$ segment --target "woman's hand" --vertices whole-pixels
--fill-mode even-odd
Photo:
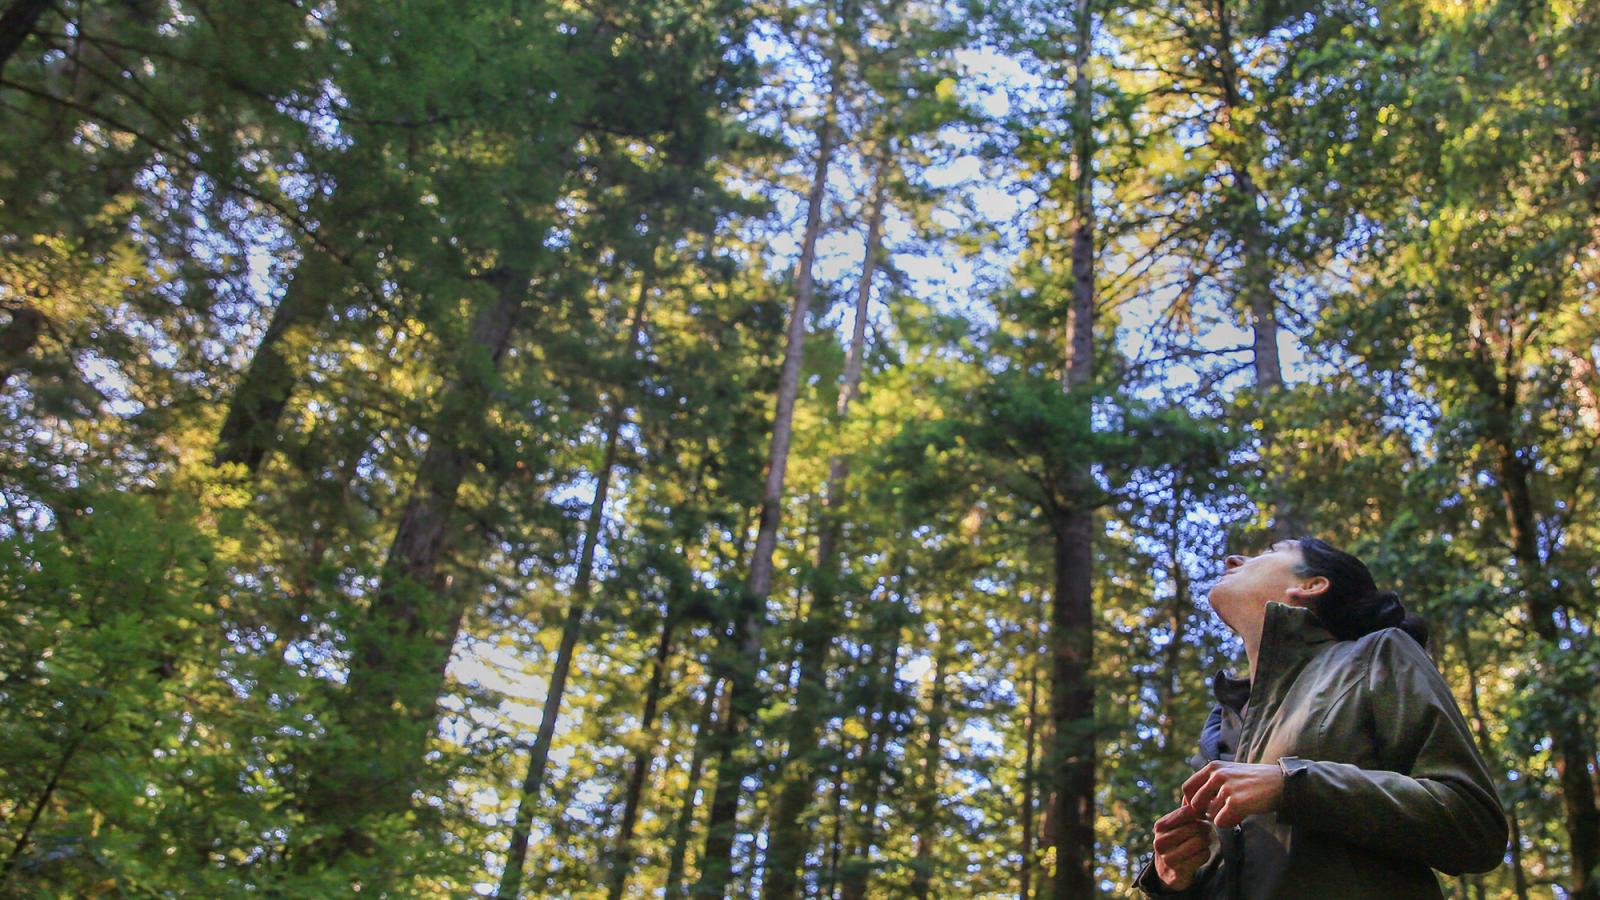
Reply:
[[[1157,875],[1165,886],[1175,891],[1184,890],[1192,884],[1196,872],[1209,857],[1211,835],[1209,826],[1192,807],[1185,805],[1157,820],[1154,829],[1154,867]]]
[[[1253,764],[1212,760],[1185,781],[1182,788],[1185,804],[1220,828],[1230,827],[1241,822],[1248,816],[1276,810],[1281,802],[1283,790],[1283,771],[1277,764]]]

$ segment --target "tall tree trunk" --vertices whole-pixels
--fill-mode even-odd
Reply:
[[[542,786],[565,688],[582,625],[591,599],[594,559],[604,520],[609,486],[617,464],[620,431],[626,416],[625,403],[620,395],[612,396],[606,416],[606,435],[601,465],[596,474],[595,493],[588,512],[571,599],[564,620],[562,634],[522,786],[506,862],[496,896],[504,900],[514,900],[520,889],[533,815]],[[632,315],[625,353],[635,354],[644,325],[644,308],[652,280],[649,276],[642,278]]]
[[[1092,680],[1092,602],[1088,575],[1092,564],[1092,516],[1074,511],[1063,514],[1054,534],[1056,582],[1050,634],[1052,653],[1052,709],[1054,745],[1046,765],[1055,789],[1051,836],[1056,850],[1055,897],[1094,897],[1094,836],[1095,736]]]
[[[1054,591],[1049,639],[1052,657],[1051,717],[1053,721],[1053,740],[1046,767],[1054,795],[1051,827],[1056,856],[1054,897],[1094,897],[1094,816],[1095,742],[1092,680],[1093,616],[1091,584],[1094,514],[1090,499],[1094,482],[1086,466],[1066,473],[1067,495],[1048,512],[1053,541]],[[1074,182],[1073,291],[1069,329],[1069,351],[1062,384],[1071,393],[1083,393],[1085,403],[1092,388],[1094,320],[1095,211],[1093,204],[1093,92],[1088,67],[1093,37],[1092,0],[1079,0],[1075,13],[1073,148],[1072,174]]]
[[[695,798],[699,794],[702,769],[707,752],[713,740],[713,727],[717,724],[716,717],[726,715],[726,694],[718,691],[718,682],[715,678],[707,685],[703,713],[695,732],[695,742],[686,779],[686,784],[679,812],[673,830],[673,840],[664,895],[669,900],[683,896],[683,883],[687,850],[693,829],[693,822],[696,805]]]
[[[1524,590],[1528,618],[1538,639],[1547,646],[1557,646],[1564,632],[1555,620],[1560,605],[1557,587],[1553,587],[1537,543],[1537,519],[1530,482],[1532,468],[1531,455],[1520,449],[1513,426],[1517,405],[1517,381],[1508,373],[1503,381],[1483,344],[1476,345],[1470,370],[1478,388],[1489,401],[1486,439],[1496,456],[1497,470],[1514,555]],[[1584,724],[1588,713],[1586,697],[1573,696],[1550,712],[1558,718],[1551,730],[1569,838],[1573,869],[1572,895],[1579,900],[1600,899],[1600,813],[1590,766],[1595,758],[1593,739]]]
[[[454,435],[479,429],[487,411],[496,375],[528,288],[528,278],[501,270],[489,278],[496,295],[479,308],[430,432],[431,441],[412,486],[384,566],[382,582],[366,615],[350,627],[350,666],[347,687],[335,710],[345,734],[360,737],[359,749],[330,753],[314,776],[307,801],[314,822],[334,826],[335,833],[312,849],[311,856],[326,862],[351,852],[365,853],[373,847],[361,824],[369,817],[405,811],[422,774],[424,747],[436,717],[436,702],[466,603],[448,594],[439,567],[458,493],[471,461],[470,451]]]
[[[1270,238],[1260,210],[1267,199],[1257,186],[1251,173],[1256,143],[1235,121],[1243,104],[1239,71],[1232,41],[1234,30],[1226,0],[1214,0],[1213,14],[1217,25],[1217,68],[1223,101],[1221,113],[1224,127],[1230,132],[1229,165],[1235,181],[1236,237],[1242,252],[1241,287],[1251,322],[1254,369],[1258,409],[1264,421],[1271,422],[1270,408],[1283,385],[1277,339],[1277,304],[1270,250]],[[1269,493],[1275,508],[1272,529],[1274,539],[1290,539],[1305,531],[1291,506],[1285,484],[1269,478]],[[1260,438],[1269,445],[1274,438],[1271,433],[1264,433]]]
[[[1562,705],[1568,721],[1553,728],[1551,735],[1557,752],[1556,765],[1561,785],[1573,864],[1572,896],[1581,900],[1600,898],[1600,813],[1595,792],[1595,782],[1589,768],[1595,757],[1592,738],[1584,726],[1583,701]],[[1557,604],[1548,597],[1547,580],[1536,575],[1544,569],[1535,544],[1531,494],[1527,486],[1527,457],[1517,458],[1511,450],[1500,447],[1503,488],[1512,525],[1513,547],[1527,586],[1528,616],[1539,639],[1552,647],[1560,641],[1561,633],[1554,619]]]
[[[627,878],[635,863],[632,841],[645,780],[655,757],[657,708],[665,686],[665,674],[671,653],[673,632],[676,622],[673,612],[670,608],[663,622],[641,718],[641,727],[645,740],[633,755],[630,774],[626,789],[623,815],[612,860],[609,893],[610,900],[619,900],[623,895]]]
[[[800,628],[799,677],[795,706],[788,718],[789,745],[783,771],[783,781],[774,810],[767,862],[765,896],[774,900],[790,900],[801,894],[799,873],[809,841],[802,821],[814,790],[816,765],[825,710],[829,705],[826,677],[829,650],[840,633],[837,582],[842,567],[837,545],[842,524],[841,511],[850,459],[841,453],[831,457],[825,492],[826,500],[817,545],[817,569],[810,612]],[[834,430],[841,437],[851,403],[858,392],[862,374],[865,336],[875,264],[881,245],[881,228],[887,192],[887,159],[879,156],[864,255],[854,313],[854,324],[835,412]]]
[[[916,826],[912,894],[920,900],[930,897],[933,861],[933,847],[938,830],[939,772],[942,759],[942,735],[947,719],[945,681],[946,654],[944,646],[936,649],[930,696],[928,732],[922,760],[923,764],[916,806]],[[942,642],[946,636],[940,635],[938,640]]]
[[[38,21],[51,6],[51,0],[12,0],[0,17],[0,75],[3,75],[4,69],[11,59],[34,30]]]
[[[771,436],[758,534],[740,610],[736,612],[731,640],[734,656],[721,665],[728,680],[729,712],[717,730],[717,774],[710,812],[701,877],[694,890],[699,897],[725,897],[733,874],[732,850],[737,826],[738,801],[748,766],[738,752],[745,728],[761,705],[757,694],[762,642],[762,624],[773,575],[773,558],[781,516],[784,480],[792,434],[793,411],[800,381],[807,316],[814,290],[813,273],[818,238],[822,226],[826,181],[834,150],[837,85],[831,82],[820,128],[818,156],[809,193],[806,225],[796,272],[796,293],[791,312]],[[837,57],[829,79],[839,77]]]
[[[294,360],[305,355],[300,345],[320,328],[331,307],[330,294],[335,291],[338,265],[314,248],[307,248],[276,309],[249,365],[233,395],[217,439],[214,455],[215,465],[242,464],[250,474],[256,473],[278,437],[280,421],[299,376],[294,369]]]

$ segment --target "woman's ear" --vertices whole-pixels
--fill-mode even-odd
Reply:
[[[1290,597],[1303,604],[1307,600],[1312,599],[1326,592],[1330,586],[1329,580],[1324,576],[1318,575],[1306,580],[1300,584],[1287,588],[1286,594]]]

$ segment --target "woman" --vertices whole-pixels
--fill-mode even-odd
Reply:
[[[1208,599],[1214,611],[1244,642],[1251,678],[1238,680],[1219,670],[1212,681],[1218,704],[1202,736],[1198,769],[1182,786],[1183,804],[1155,823],[1154,854],[1135,882],[1146,895],[1203,898],[1337,898],[1341,900],[1443,898],[1433,870],[1454,874],[1492,870],[1503,860],[1509,829],[1489,775],[1450,690],[1425,651],[1426,626],[1406,612],[1393,592],[1378,591],[1365,564],[1315,537],[1277,542],[1257,557],[1230,556]]]

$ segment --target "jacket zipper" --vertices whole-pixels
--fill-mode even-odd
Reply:
[[[1233,828],[1233,841],[1235,853],[1230,861],[1229,894],[1231,900],[1242,900],[1242,869],[1244,854],[1244,837],[1242,824],[1236,824]]]
[[[1243,868],[1245,852],[1243,824],[1239,823],[1232,827],[1234,851],[1228,865],[1231,871],[1228,881],[1228,891],[1230,900],[1243,900]],[[1241,722],[1234,759],[1242,761],[1248,744],[1249,722],[1247,715]]]

